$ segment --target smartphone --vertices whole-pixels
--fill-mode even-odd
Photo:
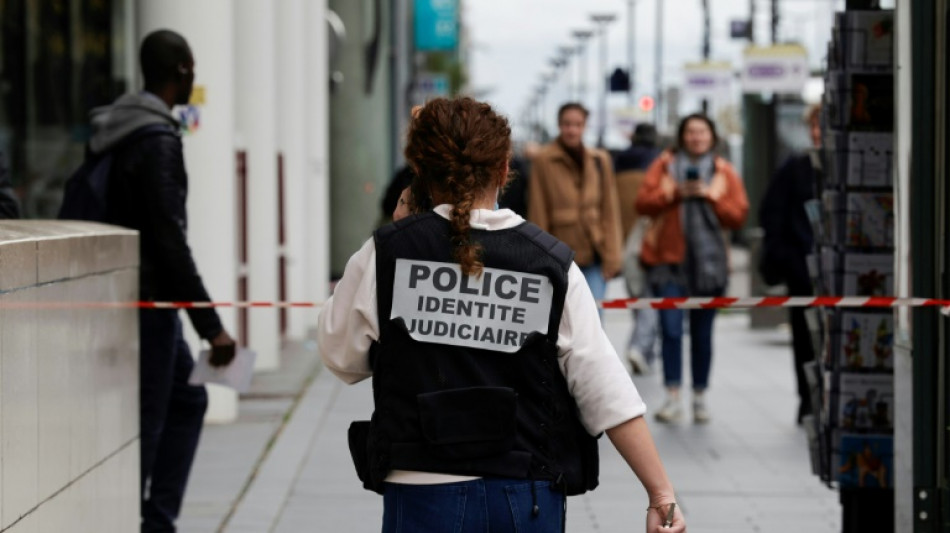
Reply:
[[[699,179],[698,169],[694,167],[691,167],[686,170],[686,174],[685,179],[688,181],[695,181]]]

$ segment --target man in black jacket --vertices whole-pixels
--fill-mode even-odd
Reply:
[[[814,236],[804,206],[806,202],[814,198],[817,162],[817,151],[812,151],[791,157],[780,167],[772,178],[760,205],[759,214],[760,224],[764,231],[761,259],[759,269],[764,281],[771,285],[786,283],[789,296],[809,296],[814,293],[805,258],[813,252]],[[811,413],[813,409],[803,366],[816,358],[803,307],[794,307],[789,310],[792,333],[794,361],[800,403],[796,420],[801,425],[803,417]],[[819,106],[813,106],[809,111],[806,118],[814,148],[821,148],[821,132],[819,120]]]
[[[150,33],[141,44],[140,59],[146,88],[143,93],[124,95],[112,105],[92,110],[93,135],[88,147],[95,155],[111,150],[114,156],[108,191],[107,221],[140,231],[140,296],[142,300],[169,301],[210,301],[186,240],[186,210],[187,180],[178,123],[170,109],[189,100],[194,78],[194,60],[189,46],[183,37],[166,29]],[[173,532],[207,408],[207,395],[204,387],[190,386],[187,381],[195,362],[182,336],[182,327],[177,310],[141,310],[140,315],[140,388],[142,532]],[[232,361],[236,346],[213,309],[188,309],[189,317],[198,334],[212,344],[211,364],[224,365]],[[148,126],[155,134],[131,136],[137,131]],[[170,128],[154,128],[157,123]]]
[[[3,153],[0,153],[0,219],[15,219],[20,217],[20,209],[18,199],[12,189],[8,176],[8,171]]]

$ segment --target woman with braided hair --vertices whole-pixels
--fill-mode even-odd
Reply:
[[[685,523],[643,417],[646,408],[599,324],[596,305],[570,248],[511,211],[495,209],[496,197],[507,181],[511,144],[509,123],[488,105],[469,98],[435,99],[415,113],[409,128],[405,158],[416,174],[409,199],[411,214],[379,229],[351,259],[318,321],[320,353],[328,369],[348,384],[373,378],[375,410],[371,421],[353,423],[349,430],[350,451],[363,486],[384,496],[383,532],[556,532],[565,529],[565,497],[594,489],[598,482],[597,436],[605,432],[647,490],[647,532],[685,531]],[[431,199],[432,209],[420,207]]]

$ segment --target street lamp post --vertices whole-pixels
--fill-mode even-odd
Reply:
[[[558,51],[560,55],[566,63],[570,62],[570,58],[575,52],[575,47],[571,46],[559,46]],[[574,100],[574,87],[571,74],[568,71],[565,75],[566,83],[568,90],[568,100]],[[578,67],[574,66],[575,70]]]
[[[662,51],[663,37],[663,0],[656,0],[656,25],[655,54],[655,64],[654,68],[655,88],[654,122],[658,129],[660,126],[660,111],[663,100],[662,73],[663,49]]]
[[[589,30],[575,30],[572,34],[578,41],[577,52],[579,59],[577,94],[577,101],[583,104],[586,96],[587,61],[586,54],[586,50],[585,46],[588,39],[593,36],[593,31]]]
[[[629,77],[628,100],[628,105],[633,107],[635,99],[635,36],[635,8],[636,0],[628,0],[628,33],[627,37],[628,41],[628,71]]]
[[[594,14],[590,16],[592,20],[597,25],[600,38],[600,72],[602,87],[600,98],[599,110],[598,147],[603,147],[606,130],[606,102],[608,89],[606,27],[617,18],[615,14]]]
[[[538,103],[538,142],[544,142],[545,123],[546,115],[545,97],[547,90],[547,88],[543,83],[536,88],[536,95]]]
[[[711,50],[710,40],[711,42],[710,13],[710,4],[709,0],[701,0],[703,15],[703,35],[702,56],[704,62],[708,62],[710,57]],[[702,111],[706,115],[709,111],[709,103],[707,98],[703,98],[701,103]]]

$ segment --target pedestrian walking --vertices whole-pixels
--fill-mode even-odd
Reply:
[[[786,284],[789,296],[810,296],[814,294],[805,258],[812,253],[814,240],[811,225],[806,215],[804,204],[814,198],[816,177],[818,165],[817,152],[813,150],[807,153],[792,156],[781,166],[772,178],[760,205],[759,220],[764,232],[761,259],[759,268],[764,280],[771,285]],[[812,412],[811,398],[804,369],[805,364],[816,359],[810,333],[806,320],[804,308],[794,307],[789,309],[793,346],[794,366],[800,400],[796,420],[799,425],[804,417]],[[820,105],[809,108],[806,119],[814,149],[821,148]]]
[[[651,123],[640,123],[634,129],[631,146],[616,155],[614,162],[620,208],[625,253],[622,268],[630,297],[650,298],[652,294],[648,284],[643,282],[645,277],[639,256],[646,217],[641,217],[635,206],[638,192],[643,182],[646,170],[659,154],[656,129]],[[656,309],[633,309],[634,328],[629,339],[626,355],[634,374],[649,374],[655,359],[658,340],[658,315]]]
[[[383,532],[560,532],[565,524],[565,496],[593,490],[598,484],[598,435],[605,432],[639,478],[648,493],[647,532],[685,531],[685,523],[645,422],[645,406],[599,323],[594,300],[569,247],[508,209],[493,209],[499,190],[508,178],[510,124],[487,105],[468,98],[431,100],[411,119],[405,156],[417,174],[411,198],[428,193],[435,208],[414,213],[380,229],[352,257],[318,320],[318,341],[325,366],[347,384],[372,377],[375,411],[371,421],[353,423],[349,434],[352,457],[365,487],[384,495]]]
[[[582,141],[589,112],[579,103],[567,103],[560,107],[558,114],[559,136],[541,149],[533,160],[529,182],[528,219],[572,248],[575,253],[575,261],[580,267],[596,300],[603,300],[606,292],[606,282],[620,274],[622,252],[619,204],[610,156],[602,150],[586,147]]]
[[[692,114],[683,119],[678,128],[676,148],[661,154],[648,169],[636,201],[636,210],[652,219],[641,249],[641,260],[648,268],[647,279],[657,297],[720,296],[725,292],[728,280],[728,251],[724,230],[741,228],[747,215],[748,201],[742,181],[735,169],[726,161],[712,153],[718,141],[714,122],[703,114]],[[671,422],[681,419],[682,346],[684,311],[677,309],[659,310],[662,339],[663,375],[668,396],[664,406],[654,415],[659,422]],[[694,422],[707,423],[710,417],[705,398],[712,360],[714,309],[698,309],[689,311],[690,342]]]
[[[172,106],[187,103],[192,89],[195,64],[190,47],[181,35],[165,29],[148,34],[141,44],[140,59],[145,86],[142,93],[123,95],[111,105],[91,111],[92,134],[86,157],[112,156],[112,165],[107,188],[106,222],[138,230],[140,238],[140,299],[146,301],[211,301],[194,262],[186,237],[187,180],[178,120],[169,112]],[[187,384],[194,362],[184,338],[177,310],[139,310],[140,360],[140,439],[142,532],[173,532],[197,447],[208,400],[204,387]],[[211,343],[213,365],[227,365],[235,356],[235,345],[214,309],[188,309],[190,320],[201,337]]]

